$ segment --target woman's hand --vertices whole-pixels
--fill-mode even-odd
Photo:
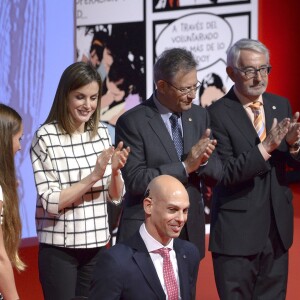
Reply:
[[[112,146],[107,149],[104,149],[101,153],[97,158],[96,164],[94,169],[92,173],[94,178],[95,178],[95,181],[97,181],[103,178],[108,163],[112,157],[114,153],[114,147]]]
[[[124,148],[123,147],[123,143],[121,140],[118,145],[116,149],[114,150],[111,161],[112,165],[112,174],[118,174],[118,171],[125,165],[130,152],[130,147]]]

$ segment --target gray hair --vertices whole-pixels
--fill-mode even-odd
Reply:
[[[197,62],[191,52],[187,50],[180,48],[173,48],[164,51],[158,58],[154,66],[154,82],[156,83],[160,80],[165,80],[171,82],[178,72],[182,71],[187,73],[197,67]]]
[[[270,57],[268,48],[262,43],[260,41],[251,39],[240,39],[228,50],[227,55],[227,66],[234,67],[239,67],[238,64],[239,59],[241,50],[251,50],[265,55],[267,60],[267,63],[269,63]]]

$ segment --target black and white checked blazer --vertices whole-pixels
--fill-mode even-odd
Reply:
[[[107,209],[107,200],[111,200],[108,194],[108,185],[110,180],[111,170],[111,163],[107,167],[103,179],[99,180],[90,190],[71,206],[66,208],[58,212],[58,205],[61,190],[66,188],[79,181],[91,173],[94,168],[97,157],[103,150],[111,146],[111,141],[107,128],[103,123],[99,123],[98,129],[98,133],[91,141],[89,131],[79,134],[70,135],[61,132],[58,127],[57,122],[53,122],[42,126],[35,132],[30,151],[37,193],[36,218],[36,226],[39,242],[49,244],[60,247],[77,248],[87,248],[100,247],[106,245],[109,240],[110,236],[108,228]],[[121,202],[121,199],[112,200],[117,204]]]

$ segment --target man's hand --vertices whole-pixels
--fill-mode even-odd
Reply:
[[[111,159],[112,163],[112,173],[115,174],[126,164],[130,151],[130,147],[125,148],[123,147],[123,143],[124,142],[120,141],[116,149],[115,149]]]
[[[208,160],[214,150],[217,143],[218,142],[214,139],[210,139],[210,136],[211,130],[207,128],[205,132],[200,139],[191,149],[184,163],[186,167],[186,170],[188,174],[193,172],[195,171],[203,164]]]
[[[267,135],[265,139],[262,143],[263,146],[268,153],[270,153],[276,149],[280,144],[287,134],[291,123],[290,119],[288,118],[283,119],[282,121],[278,123],[277,119],[275,118],[274,117],[272,127],[270,131]]]
[[[296,112],[293,117],[290,124],[288,132],[286,136],[286,142],[291,146],[292,146],[297,142],[300,140],[300,123],[297,123],[297,122],[299,118],[299,112]]]

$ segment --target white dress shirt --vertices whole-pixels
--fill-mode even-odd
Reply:
[[[164,246],[150,235],[147,230],[144,223],[143,223],[140,228],[139,232],[144,242],[149,253],[157,273],[162,286],[164,291],[166,295],[166,299],[168,299],[166,287],[164,282],[163,271],[163,258],[160,254],[156,253],[152,253],[152,252],[161,248],[166,248],[173,249],[169,252],[170,254],[170,259],[175,273],[175,277],[178,285],[179,296],[178,299],[181,299],[180,292],[180,286],[179,281],[178,268],[176,254],[173,248],[173,238],[168,245]]]

